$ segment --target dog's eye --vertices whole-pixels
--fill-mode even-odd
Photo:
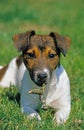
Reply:
[[[52,54],[47,55],[50,57],[48,58],[54,58],[56,54],[50,53]]]
[[[34,58],[35,57],[34,53],[27,53],[28,58]]]

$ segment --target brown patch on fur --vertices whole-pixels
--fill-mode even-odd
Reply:
[[[8,67],[8,65],[0,69],[0,81],[1,81],[5,74]]]
[[[16,62],[17,67],[19,68],[23,61],[23,59],[22,55],[21,55],[17,57]]]

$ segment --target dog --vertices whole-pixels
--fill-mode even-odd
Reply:
[[[67,74],[65,70],[61,64],[60,63],[60,56],[61,52],[65,57],[70,46],[71,40],[69,37],[62,36],[56,32],[52,32],[48,35],[38,35],[34,33],[36,32],[32,30],[24,33],[14,35],[13,37],[14,45],[18,51],[22,53],[20,56],[14,58],[7,66],[3,67],[1,67],[0,72],[0,86],[5,87],[10,86],[10,84],[17,86],[21,95],[20,102],[21,107],[21,111],[26,114],[30,118],[36,118],[41,121],[41,117],[37,111],[40,106],[41,108],[41,102],[39,96],[39,95],[33,94],[29,94],[30,89],[38,88],[42,87],[43,84],[45,84],[45,89],[43,95],[46,105],[47,106],[54,109],[55,113],[53,118],[56,122],[57,124],[61,124],[65,122],[68,118],[70,113],[71,107],[70,85],[70,82]]]

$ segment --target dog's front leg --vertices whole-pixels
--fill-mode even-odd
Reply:
[[[70,111],[70,107],[68,106],[69,107],[65,106],[67,107],[62,107],[62,108],[55,112],[54,118],[54,122],[55,120],[57,124],[61,124],[65,123],[68,118]]]
[[[21,109],[22,113],[25,113],[27,115],[28,119],[33,119],[34,118],[40,120],[41,120],[41,118],[39,114],[32,108],[28,106],[22,106]]]
[[[28,117],[28,118],[32,119],[30,118],[35,118],[39,120],[41,120],[41,118],[39,114],[38,114],[36,110],[38,109],[40,100],[39,101],[39,96],[35,94],[29,94],[29,92],[32,88],[32,85],[30,81],[28,76],[28,72],[26,71],[23,78],[22,82],[21,91],[20,89],[21,98],[20,99],[21,111],[27,115]]]
[[[55,120],[57,124],[61,124],[65,123],[69,116],[71,107],[70,98],[68,101],[67,99],[65,100],[64,101],[63,97],[60,97],[62,98],[57,101],[56,102],[56,111],[54,117],[54,122]],[[68,98],[68,97],[67,96],[67,98]]]
[[[39,101],[38,96],[32,94],[32,95],[29,94],[25,92],[24,94],[24,90],[21,94],[21,111],[26,114],[29,119],[35,118],[39,120],[41,120],[41,119],[40,115],[36,112],[36,108],[37,110],[39,106]]]

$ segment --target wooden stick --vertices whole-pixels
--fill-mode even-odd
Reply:
[[[45,85],[43,84],[44,85],[40,88],[36,89],[31,89],[29,92],[29,94],[35,94],[42,95],[43,94],[45,89]]]

